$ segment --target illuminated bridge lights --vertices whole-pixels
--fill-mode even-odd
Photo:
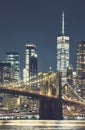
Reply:
[[[43,74],[43,73],[41,74],[37,77],[35,79],[35,76],[32,80],[31,78],[30,81],[26,83],[27,82],[15,83],[19,86],[16,87],[16,84],[14,87],[14,83],[0,84],[0,90],[2,91],[6,91],[6,90],[11,92],[13,93],[25,95],[31,97],[33,96],[35,98],[45,97],[46,98],[51,98],[58,99],[58,95],[57,95],[59,87],[58,84],[59,86],[59,79],[57,73],[47,73]],[[82,106],[83,107],[85,107],[85,101],[79,96],[78,95],[74,89],[70,86],[69,87],[69,88],[71,96],[69,98],[67,95],[63,95],[62,100],[62,101],[66,103],[70,103]],[[33,85],[39,87],[39,91],[31,91],[30,87]],[[57,88],[57,93],[54,95],[52,95],[52,87],[55,88]],[[45,93],[45,89],[46,83],[48,80],[48,86],[47,86],[48,88]],[[57,81],[57,85],[56,83],[55,81]]]
[[[48,94],[50,95],[44,94],[40,91],[41,92],[32,91],[24,90],[19,88],[15,90],[14,88],[9,88],[11,87],[7,88],[2,88],[4,87],[1,88],[0,86],[0,91],[4,92],[8,92],[12,93],[19,94],[27,96],[29,95],[29,98],[31,96],[35,98],[39,98],[41,97],[45,98],[43,97],[48,98],[58,99],[58,97],[53,95]],[[81,107],[85,107],[85,103],[79,102],[81,101],[75,101],[71,99],[69,99],[65,97],[63,97],[62,100],[62,102],[66,103],[67,105],[68,103],[77,105]]]

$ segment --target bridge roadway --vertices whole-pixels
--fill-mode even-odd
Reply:
[[[32,91],[21,88],[16,88],[6,87],[8,88],[4,87],[0,87],[0,93],[4,92],[5,93],[13,94],[26,96],[30,98],[38,99],[42,98],[55,99],[57,100],[59,98],[57,96],[48,94],[45,94],[40,91]],[[62,97],[62,103],[67,104],[79,105],[81,107],[85,107],[85,102],[77,101],[74,99],[73,99]]]
[[[72,105],[77,106],[81,108],[84,108],[85,106],[85,102],[78,101],[74,99],[66,98],[63,97],[62,99],[62,103],[69,105]]]
[[[48,94],[44,94],[40,91],[34,91],[28,90],[21,88],[16,88],[6,87],[8,88],[4,87],[0,87],[0,93],[4,92],[5,93],[14,94],[19,95],[28,96],[30,98],[31,97],[37,99],[43,98],[47,98],[58,99],[58,97],[53,95],[48,95],[50,94],[46,95]]]

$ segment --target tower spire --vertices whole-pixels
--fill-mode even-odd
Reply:
[[[64,10],[62,13],[62,35],[64,35]]]

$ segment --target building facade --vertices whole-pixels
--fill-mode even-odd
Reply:
[[[62,74],[61,83],[62,81],[62,86],[64,86],[66,84],[67,80],[67,68],[69,65],[69,37],[65,35],[64,28],[64,11],[62,14],[62,31],[61,35],[57,37],[57,55],[56,53],[57,57],[57,71],[60,71]]]
[[[73,69],[72,65],[69,65],[69,67],[67,67],[67,83],[72,86],[73,86]]]
[[[31,43],[30,44],[26,44],[25,48],[26,46],[25,55],[25,68],[23,70],[23,82],[27,83],[28,81],[29,83],[32,78],[36,78],[36,77],[38,74],[38,58],[36,50],[36,45],[35,45]],[[38,108],[38,100],[36,99],[30,99],[31,103],[31,108],[29,109],[33,110]],[[38,91],[37,83],[36,85],[31,84],[33,85],[28,86],[28,89],[34,91]]]
[[[32,76],[37,76],[38,72],[38,59],[36,51],[36,46],[35,45],[30,43],[31,44],[26,44],[26,48],[25,57],[25,67],[23,71],[23,80],[26,82],[30,80],[30,78],[34,77]]]
[[[6,61],[7,63],[11,63],[12,70],[11,75],[12,75],[12,79],[15,80],[20,81],[21,80],[21,76],[20,63],[20,56],[18,52],[6,52]]]
[[[9,63],[0,63],[0,83],[9,83],[11,80],[11,64]]]
[[[77,91],[82,98],[85,99],[85,40],[80,40],[82,41],[77,41],[77,63],[76,67],[77,77]]]

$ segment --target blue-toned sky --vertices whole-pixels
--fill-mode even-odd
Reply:
[[[64,10],[65,16],[65,32],[69,35],[70,39],[70,63],[74,65],[73,66],[75,69],[76,61],[76,41],[85,39],[85,0],[0,0],[0,63],[5,57],[5,52],[8,51],[19,51],[21,55],[21,63],[24,68],[25,43],[26,44],[27,43],[33,42],[31,43],[36,43],[38,55],[39,61],[38,59],[39,67],[39,71],[48,71],[50,65],[51,66],[55,72],[56,69],[56,38],[61,32],[61,20],[62,10]]]

